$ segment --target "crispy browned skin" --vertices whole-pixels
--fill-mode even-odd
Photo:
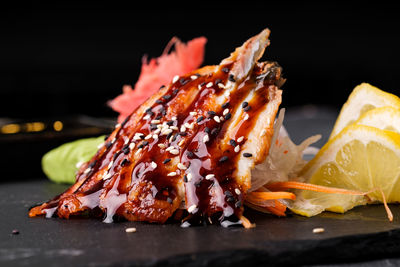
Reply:
[[[222,221],[242,217],[244,197],[251,184],[250,170],[258,163],[262,162],[268,154],[275,116],[281,101],[281,92],[278,88],[282,83],[280,66],[272,62],[257,63],[268,43],[269,30],[266,29],[246,42],[217,66],[208,66],[174,79],[170,84],[162,88],[135,111],[120,126],[119,124],[92,159],[80,168],[76,183],[63,193],[52,200],[30,210],[29,216],[57,214],[60,218],[68,218],[88,210],[105,216],[105,222],[111,222],[114,214],[133,221],[166,222],[183,203],[190,217],[206,217]]]

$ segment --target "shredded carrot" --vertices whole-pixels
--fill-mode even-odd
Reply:
[[[283,204],[277,200],[272,200],[274,203],[274,205],[268,206],[263,207],[270,212],[278,216],[282,216],[280,217],[286,216],[285,212],[287,207]]]
[[[241,221],[243,226],[247,229],[254,228],[255,226],[255,224],[252,224],[247,218],[242,215],[241,217],[240,215],[240,219]]]
[[[287,199],[292,199],[292,200],[296,199],[296,197],[293,193],[289,192],[249,192],[246,199],[252,202],[262,202],[268,200]]]
[[[317,185],[312,184],[293,181],[290,181],[286,182],[279,182],[271,183],[266,186],[269,190],[274,191],[278,191],[290,189],[300,189],[313,191],[327,193],[345,194],[352,195],[366,195],[367,193],[359,191],[336,188]]]

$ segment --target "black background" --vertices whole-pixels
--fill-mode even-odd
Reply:
[[[158,57],[172,36],[177,36],[184,41],[200,36],[206,36],[208,40],[204,65],[216,64],[243,42],[266,27],[271,29],[271,45],[266,51],[265,59],[278,61],[283,68],[287,82],[284,86],[283,106],[288,107],[309,104],[327,105],[338,108],[343,104],[351,90],[360,82],[368,82],[390,92],[399,94],[399,28],[400,24],[399,7],[380,2],[366,3],[299,2],[295,3],[262,1],[258,2],[245,1],[237,2],[186,2],[178,4],[149,1],[145,3],[116,4],[111,1],[80,2],[34,2],[24,5],[20,3],[0,9],[0,117],[25,118],[62,116],[76,114],[113,117],[117,115],[105,103],[120,93],[124,84],[134,84],[139,75],[142,56]]]

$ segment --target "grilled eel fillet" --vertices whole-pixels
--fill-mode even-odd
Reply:
[[[281,78],[281,68],[274,62],[258,62],[269,42],[270,30],[266,29],[247,41],[217,66],[207,66],[180,77],[176,76],[169,85],[163,87],[116,127],[92,159],[81,167],[76,178],[76,183],[59,196],[39,206],[32,208],[29,213],[31,217],[43,214],[49,217],[55,214],[62,218],[81,214],[86,211],[103,217],[105,222],[112,222],[114,214],[132,221],[143,221],[163,223],[181,208],[186,210],[189,218],[202,217],[211,221],[228,222],[241,217],[246,193],[251,186],[250,172],[254,165],[262,162],[267,156],[273,131],[273,124],[281,99],[280,85],[285,81]]]

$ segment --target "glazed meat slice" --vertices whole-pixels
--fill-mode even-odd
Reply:
[[[44,214],[48,216],[57,215],[63,219],[89,211],[93,215],[103,216],[105,222],[112,222],[115,215],[133,221],[164,222],[183,208],[188,223],[195,218],[206,218],[211,222],[218,221],[226,226],[242,217],[244,199],[247,191],[251,186],[250,172],[254,165],[263,161],[267,156],[273,131],[273,123],[282,98],[279,88],[283,81],[281,77],[281,68],[274,62],[258,62],[268,44],[269,29],[265,30],[248,40],[217,66],[208,66],[182,76],[176,76],[169,85],[163,87],[116,127],[92,159],[81,167],[75,184],[63,193],[52,200],[30,210],[29,215],[34,216]]]

